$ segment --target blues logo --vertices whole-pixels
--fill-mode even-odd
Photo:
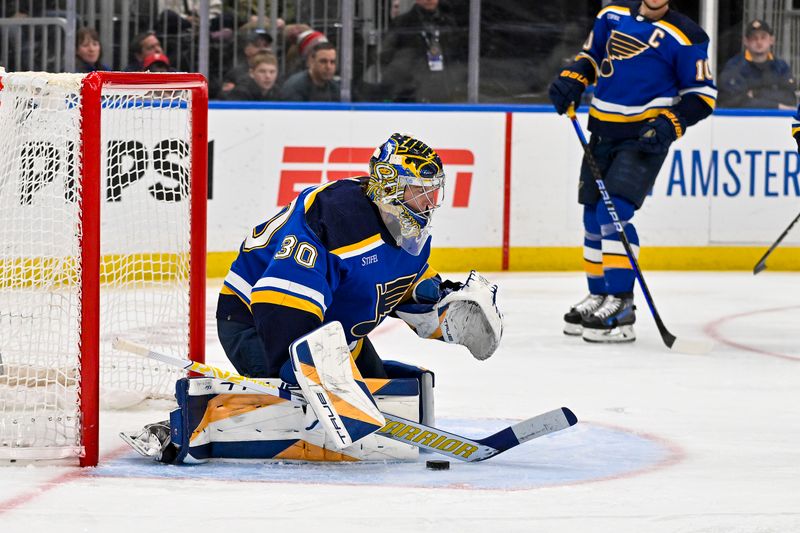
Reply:
[[[408,275],[383,284],[376,284],[375,287],[377,293],[374,319],[354,325],[351,329],[351,334],[357,337],[363,337],[369,334],[384,318],[391,313],[394,308],[403,298],[403,297],[412,285],[416,275]]]
[[[600,75],[604,77],[609,77],[613,75],[614,71],[613,60],[619,61],[632,58],[640,54],[649,48],[647,44],[629,35],[613,30],[606,44],[606,56],[603,60],[600,67]]]

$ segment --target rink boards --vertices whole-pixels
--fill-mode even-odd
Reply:
[[[581,210],[576,201],[581,148],[567,119],[549,111],[548,106],[474,107],[465,106],[307,105],[213,103],[209,113],[209,135],[212,166],[209,208],[209,276],[223,276],[242,238],[252,226],[266,219],[306,186],[366,173],[371,150],[395,131],[407,132],[426,140],[441,153],[448,177],[444,208],[435,214],[434,260],[442,269],[456,270],[476,267],[487,270],[567,270],[580,268],[582,236]],[[737,114],[725,110],[689,129],[686,135],[672,146],[652,193],[636,220],[644,250],[641,261],[644,268],[687,269],[748,269],[796,215],[800,188],[800,161],[790,131],[790,112]],[[796,269],[799,259],[800,230],[783,241],[788,246],[771,258],[771,269]]]

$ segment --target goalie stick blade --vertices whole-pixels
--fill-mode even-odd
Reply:
[[[486,460],[530,440],[565,429],[577,423],[577,417],[566,406],[536,416],[513,425],[483,439],[471,439],[385,413],[388,424],[374,434],[413,445],[423,449],[441,454],[453,459],[466,462],[477,462]]]
[[[477,460],[485,460],[525,442],[568,428],[576,424],[578,420],[574,413],[565,406],[536,416],[516,424],[484,439],[479,439],[479,443],[489,446],[495,450],[493,454]]]
[[[522,443],[571,426],[577,423],[577,418],[572,411],[565,407],[542,414],[514,425],[511,429],[515,434],[520,443]]]

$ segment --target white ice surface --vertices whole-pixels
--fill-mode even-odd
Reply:
[[[347,531],[720,532],[800,532],[800,275],[765,272],[756,277],[746,273],[647,273],[647,279],[666,326],[679,338],[714,339],[718,343],[708,356],[681,355],[665,349],[642,296],[637,294],[637,342],[628,346],[591,345],[561,334],[561,317],[569,305],[583,296],[584,284],[579,274],[495,274],[506,319],[505,336],[497,353],[485,363],[474,360],[464,348],[418,339],[401,324],[385,324],[370,337],[381,355],[425,366],[436,372],[436,411],[441,423],[471,435],[560,406],[569,406],[581,420],[575,428],[534,441],[481,464],[453,463],[450,472],[427,472],[422,465],[351,465],[219,464],[185,468],[156,465],[134,456],[115,435],[165,417],[169,404],[150,405],[131,411],[101,413],[101,465],[96,469],[39,465],[0,468],[0,532],[255,531]],[[213,320],[216,284],[209,284],[209,362],[229,368],[216,341]]]

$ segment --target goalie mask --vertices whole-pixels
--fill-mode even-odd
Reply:
[[[440,206],[443,197],[445,177],[441,160],[437,153],[423,142],[402,134],[395,133],[381,146],[375,150],[369,164],[370,172],[366,195],[379,207],[382,219],[399,246],[413,255],[419,255],[429,236],[432,227],[431,222],[433,211]]]

